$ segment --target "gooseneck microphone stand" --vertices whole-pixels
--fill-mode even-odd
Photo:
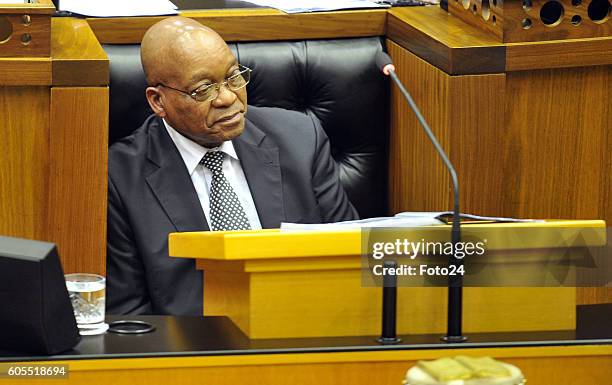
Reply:
[[[420,124],[451,175],[454,197],[453,216],[451,236],[451,240],[453,243],[453,250],[456,250],[456,245],[461,241],[460,222],[459,195],[459,185],[457,175],[453,166],[445,152],[422,115],[419,109],[410,94],[405,88],[397,76],[391,59],[386,53],[379,51],[376,55],[376,63],[380,70],[386,75],[390,76],[397,86],[414,112]],[[464,342],[467,338],[462,333],[462,298],[463,276],[459,275],[453,276],[449,275],[448,282],[448,307],[447,334],[442,339],[448,342]],[[457,266],[457,270],[463,263],[462,259],[458,259],[453,254],[450,258],[449,264]]]

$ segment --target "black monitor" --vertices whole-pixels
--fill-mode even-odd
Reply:
[[[73,348],[78,342],[80,338],[57,250],[54,244],[45,242],[0,236],[0,350],[23,352],[38,354],[54,354]]]

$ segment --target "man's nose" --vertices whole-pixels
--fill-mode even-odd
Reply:
[[[213,106],[218,107],[229,106],[233,104],[238,96],[234,92],[230,90],[227,84],[220,84],[218,91],[218,95],[212,102]]]

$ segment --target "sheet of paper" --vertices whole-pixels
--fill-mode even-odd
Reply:
[[[0,0],[0,4],[17,4],[21,5],[22,4],[27,3],[27,0]]]
[[[418,227],[423,226],[442,225],[446,223],[437,217],[445,215],[452,214],[452,212],[401,212],[392,217],[382,217],[323,224],[319,224],[281,223],[280,231],[305,231],[307,230],[332,231],[367,228],[383,228]],[[487,217],[461,213],[461,217],[475,220],[501,222],[542,222],[541,220],[509,218],[501,217]]]
[[[543,220],[527,219],[514,218],[504,217],[495,217],[483,216],[465,213],[460,213],[460,218],[465,219],[479,221],[507,222],[544,222]],[[446,211],[444,212],[404,212],[396,214],[396,217],[436,217],[434,218],[449,216],[454,213],[451,211]]]
[[[178,14],[177,7],[171,2],[167,0],[60,0],[60,6],[61,10],[92,17],[127,17],[144,16],[173,15]]]
[[[323,230],[332,231],[367,228],[395,228],[414,227],[438,225],[442,225],[444,223],[432,216],[406,217],[396,217],[382,217],[332,223],[322,224],[309,224],[287,223],[283,222],[280,227],[281,231],[290,231]]]
[[[299,13],[308,12],[327,11],[347,9],[376,8],[385,8],[390,6],[375,3],[375,2],[367,0],[336,0],[332,1],[328,0],[248,0],[249,3],[278,9],[288,13]]]

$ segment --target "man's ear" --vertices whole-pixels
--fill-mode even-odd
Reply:
[[[157,87],[147,87],[145,92],[147,100],[151,108],[156,115],[162,118],[166,118],[166,113],[164,103]]]

